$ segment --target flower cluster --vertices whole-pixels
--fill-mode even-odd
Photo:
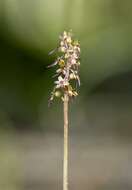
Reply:
[[[55,86],[51,94],[50,101],[51,102],[55,96],[61,97],[63,101],[63,97],[64,93],[67,93],[69,97],[74,97],[78,95],[76,89],[76,88],[73,88],[73,84],[75,87],[78,85],[76,85],[77,83],[80,87],[80,80],[78,72],[80,63],[80,45],[78,42],[78,41],[72,39],[72,35],[71,32],[66,32],[65,30],[61,36],[60,35],[59,47],[56,49],[58,54],[59,54],[55,62],[48,66],[49,69],[49,67],[58,66],[56,73],[54,76],[54,77],[58,77],[57,81],[53,82],[55,83]],[[53,52],[54,51],[50,52],[53,53]]]

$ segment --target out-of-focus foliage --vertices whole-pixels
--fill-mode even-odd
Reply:
[[[63,32],[64,29],[72,29],[75,35],[81,43],[81,49],[82,53],[81,58],[81,66],[82,96],[93,89],[102,84],[106,80],[122,73],[130,72],[132,68],[132,41],[131,37],[132,29],[132,22],[131,24],[132,14],[131,8],[132,6],[132,2],[128,0],[125,1],[121,0],[88,0],[56,0],[55,2],[52,0],[10,0],[0,0],[0,37],[1,41],[0,52],[0,61],[1,65],[0,74],[0,90],[1,110],[12,115],[13,120],[26,120],[26,118],[34,120],[42,106],[47,108],[47,102],[49,90],[52,84],[51,73],[45,69],[45,66],[52,62],[53,58],[48,56],[48,52],[56,47],[59,34]]]
[[[43,52],[55,45],[57,41],[57,37],[63,30],[68,28],[73,30],[76,35],[82,40],[87,41],[95,36],[99,38],[101,33],[104,34],[104,32],[111,32],[111,29],[115,31],[115,36],[118,28],[119,28],[119,34],[124,28],[126,33],[132,29],[131,24],[131,20],[132,16],[131,9],[132,4],[129,0],[123,1],[116,0],[118,1],[111,0],[107,1],[103,0],[89,0],[91,1],[79,0],[74,1],[66,0],[56,0],[55,3],[51,0],[37,0],[39,1],[31,0],[27,1],[15,0],[10,1],[8,0],[1,0],[1,15],[4,20],[6,29],[9,35],[8,37],[17,39],[21,43],[26,46],[30,46],[32,48],[38,48]]]
[[[17,190],[22,189],[26,190],[55,189],[62,189],[62,139],[63,121],[62,104],[55,104],[49,108],[47,106],[51,88],[53,87],[52,72],[45,68],[54,61],[54,57],[47,54],[57,45],[59,35],[65,30],[72,29],[75,36],[79,41],[81,45],[81,65],[80,69],[81,83],[81,87],[78,98],[74,101],[70,103],[69,115],[70,123],[70,186],[72,190],[83,189],[101,190],[105,189],[116,190],[120,189],[127,190],[132,190],[131,149],[132,129],[131,125],[132,121],[132,39],[132,0],[0,0],[0,190]],[[38,132],[40,128],[46,130],[41,133]],[[35,134],[33,127],[37,130]]]

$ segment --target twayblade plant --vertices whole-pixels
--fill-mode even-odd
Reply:
[[[63,101],[64,119],[64,143],[63,172],[63,190],[68,190],[68,125],[69,121],[68,116],[68,111],[69,101],[78,95],[77,90],[77,86],[80,86],[80,80],[78,72],[79,72],[80,60],[80,45],[78,41],[73,39],[73,36],[71,32],[66,32],[65,30],[61,36],[60,34],[59,40],[59,44],[57,48],[51,52],[49,53],[51,54],[55,52],[57,53],[57,57],[55,61],[55,62],[48,66],[48,68],[56,66],[57,68],[55,75],[52,77],[57,77],[57,79],[54,83],[55,85],[52,92],[49,101],[49,105],[53,101],[54,97],[61,97],[59,98]]]

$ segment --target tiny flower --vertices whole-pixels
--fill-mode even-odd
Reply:
[[[58,81],[55,81],[56,87],[57,88],[64,88],[64,87],[69,85],[69,82],[64,79],[60,76],[58,77]]]
[[[72,65],[76,64],[76,60],[73,56],[71,59],[72,60],[70,60]]]
[[[79,56],[77,52],[74,52],[72,56],[72,58],[77,59],[79,58]]]
[[[55,85],[56,84],[59,86],[55,86],[58,88],[63,85],[64,81],[64,80],[60,75],[58,78],[58,81],[55,81]]]

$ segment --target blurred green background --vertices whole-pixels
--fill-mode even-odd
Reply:
[[[57,46],[59,35],[65,30],[72,30],[76,38],[80,41],[81,47],[81,65],[80,69],[81,81],[81,86],[77,99],[70,104],[70,175],[70,186],[72,190],[84,189],[99,190],[107,189],[112,190],[127,190],[132,189],[132,172],[131,168],[132,162],[131,144],[132,130],[131,126],[132,120],[131,114],[132,110],[132,32],[132,1],[128,0],[55,0],[0,0],[0,189],[5,190],[21,190],[62,189],[63,127],[63,122],[62,103],[57,99],[49,109],[48,106],[48,99],[53,86],[53,82],[52,75],[55,71],[46,69],[47,65],[53,62],[55,56],[49,56],[48,53]]]

